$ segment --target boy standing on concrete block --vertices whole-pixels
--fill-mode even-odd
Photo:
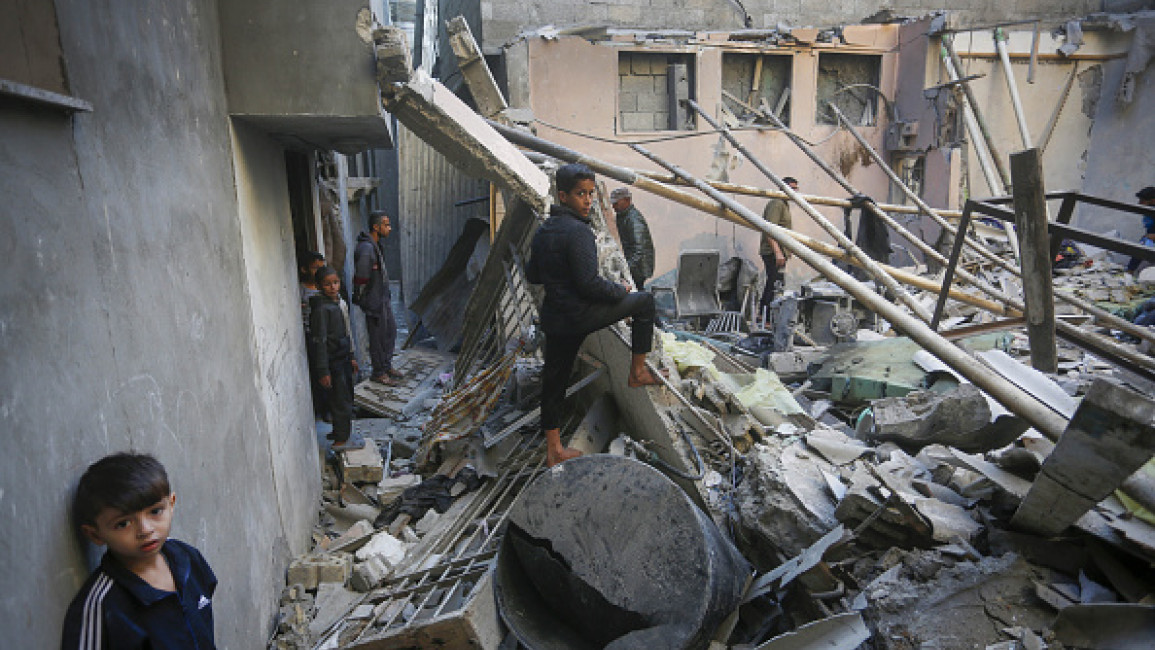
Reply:
[[[107,648],[193,648],[209,650],[215,647],[211,599],[218,581],[200,552],[188,544],[168,538],[176,499],[162,465],[151,456],[119,452],[93,463],[79,480],[72,512],[81,532],[93,543],[108,547],[99,568],[89,577],[69,607],[63,628],[62,649],[99,650]]]
[[[559,205],[551,205],[550,218],[535,232],[526,269],[527,278],[531,283],[545,285],[545,295],[541,315],[541,326],[545,336],[544,365],[542,373],[541,423],[547,442],[547,464],[551,466],[581,455],[579,451],[563,446],[560,437],[561,413],[567,382],[579,349],[586,336],[627,317],[631,317],[631,364],[627,385],[634,387],[661,383],[645,366],[645,356],[652,348],[655,308],[653,296],[645,292],[631,292],[629,288],[609,281],[599,275],[596,241],[588,218],[596,189],[594,173],[584,164],[570,164],[560,168],[555,175]]]

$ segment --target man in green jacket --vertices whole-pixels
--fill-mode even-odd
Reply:
[[[643,291],[645,282],[653,273],[655,261],[655,252],[649,228],[643,216],[632,203],[632,197],[628,188],[622,187],[612,191],[610,195],[612,206],[616,214],[616,222],[621,244],[636,290]]]

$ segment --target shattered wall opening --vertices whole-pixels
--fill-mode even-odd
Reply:
[[[679,103],[680,99],[695,99],[694,78],[695,56],[690,54],[657,53],[647,52],[619,52],[618,57],[619,97],[619,112],[618,131],[635,132],[677,130],[694,130],[694,119]]]
[[[786,125],[790,125],[790,103],[793,56],[777,54],[722,53],[722,85],[725,106],[737,116],[744,117],[750,110],[733,99],[739,98],[748,106],[772,111]]]
[[[878,122],[878,99],[882,60],[880,56],[823,52],[819,54],[819,61],[816,120],[819,124],[837,124],[837,119],[827,106],[828,102],[834,105],[858,126],[875,126]]]

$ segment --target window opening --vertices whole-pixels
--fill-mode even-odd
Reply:
[[[851,123],[860,126],[872,126],[877,124],[878,103],[881,63],[881,57],[876,55],[864,55],[821,53],[819,57],[819,70],[817,82],[817,97],[816,120],[819,124],[837,124],[837,119],[827,104],[834,104]]]

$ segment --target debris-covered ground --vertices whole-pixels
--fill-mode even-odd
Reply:
[[[577,374],[570,443],[649,462],[678,482],[709,515],[752,567],[740,607],[710,636],[719,647],[972,648],[1149,647],[1155,633],[1155,530],[1150,510],[1155,474],[1148,465],[1056,535],[1034,535],[1013,524],[1056,444],[829,285],[817,281],[777,300],[770,330],[739,326],[723,332],[712,319],[680,319],[665,313],[661,347],[651,359],[671,372],[667,386],[648,389],[605,388],[614,354],[591,350]],[[497,647],[515,641],[494,599],[493,571],[512,505],[544,466],[535,418],[538,360],[524,345],[450,390],[454,357],[416,347],[400,357],[407,381],[393,389],[365,383],[358,389],[359,431],[370,441],[365,449],[328,458],[323,509],[312,552],[292,563],[275,648]],[[1027,337],[1020,327],[961,338],[957,343],[1076,423],[1081,409],[1111,408],[1111,397],[1086,397],[1096,383],[1107,379],[1138,413],[1152,413],[1150,382],[1071,346],[1060,344],[1060,372],[1051,376],[1029,369]],[[1103,258],[1057,273],[1056,284],[1127,318],[1155,291]],[[1087,447],[1064,457],[1055,477],[1093,475],[1118,458]],[[983,312],[952,304],[951,330],[984,321]],[[851,319],[871,327],[838,331],[838,321]],[[1125,346],[1142,347],[1120,332],[1104,331]],[[1149,440],[1153,425],[1150,419],[1132,424]],[[627,400],[641,392],[650,412]],[[638,430],[638,421],[665,430]],[[1052,516],[1046,505],[1034,517]]]

